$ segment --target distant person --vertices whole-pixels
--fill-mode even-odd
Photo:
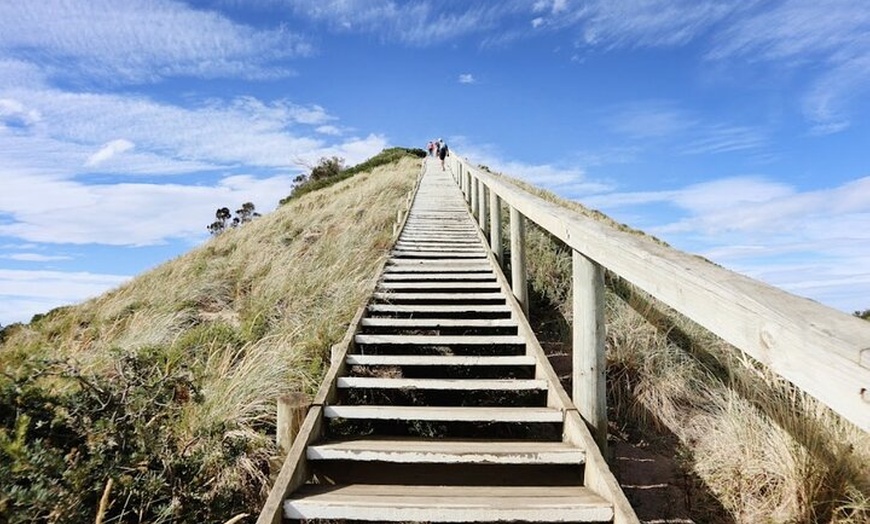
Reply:
[[[429,141],[428,146],[427,144],[428,155],[431,156],[435,156],[435,145],[434,141]]]
[[[438,156],[441,161],[442,171],[446,170],[445,169],[445,159],[449,153],[447,144],[440,140],[439,145]]]

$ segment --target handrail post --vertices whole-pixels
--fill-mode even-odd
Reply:
[[[487,206],[487,188],[485,184],[482,180],[479,180],[479,196],[478,200],[479,204],[478,219],[479,226],[484,235],[488,235],[487,212],[486,208]]]
[[[471,181],[472,179],[470,170],[466,170],[465,175],[466,179],[465,184],[467,190],[466,193],[466,201],[470,206],[472,195],[472,186]]]
[[[478,205],[479,195],[479,182],[477,178],[472,178],[471,182],[471,209],[473,217],[477,220],[478,216],[478,211],[479,203]]]
[[[573,280],[573,314],[572,399],[579,412],[591,427],[592,434],[602,452],[606,450],[607,436],[606,395],[605,318],[604,270],[601,266],[575,250],[572,258]]]
[[[490,246],[492,253],[503,267],[502,231],[501,224],[501,201],[497,194],[490,188],[489,195]]]
[[[511,262],[512,290],[515,297],[522,307],[525,315],[528,319],[529,310],[526,274],[525,237],[525,221],[523,215],[515,208],[511,205],[510,210],[511,244]]]

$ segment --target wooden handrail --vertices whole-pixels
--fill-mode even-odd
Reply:
[[[650,238],[624,231],[533,195],[501,177],[482,171],[451,151],[449,163],[469,201],[479,193],[478,184],[510,208],[512,229],[514,216],[530,220],[566,244],[583,257],[621,277],[710,331],[767,366],[777,374],[820,401],[865,431],[870,431],[870,323],[723,268],[703,259],[657,243]],[[574,398],[574,402],[588,423],[597,428],[596,420],[605,400]],[[574,380],[603,380],[599,369],[580,377],[575,368]],[[586,336],[584,345],[603,352],[601,343]],[[583,391],[604,391],[599,383],[583,385]],[[603,337],[604,329],[598,329],[592,338]],[[588,299],[579,299],[575,290],[575,305]],[[588,293],[595,295],[597,290],[589,288]],[[516,296],[526,296],[524,289]],[[490,222],[490,228],[501,226]]]

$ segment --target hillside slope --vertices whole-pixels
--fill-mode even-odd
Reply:
[[[202,246],[84,304],[56,309],[30,324],[6,330],[0,363],[0,522],[94,521],[102,495],[106,494],[106,522],[212,522],[225,520],[242,511],[255,511],[267,480],[270,458],[275,455],[272,438],[275,397],[289,390],[310,391],[318,384],[330,346],[342,337],[348,324],[374,284],[376,268],[390,248],[398,209],[406,204],[420,168],[418,159],[406,158],[293,200],[270,214],[213,238]]]

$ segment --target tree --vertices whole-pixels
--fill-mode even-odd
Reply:
[[[340,174],[345,168],[344,163],[344,159],[336,156],[330,158],[322,157],[316,166],[312,168],[308,178],[313,181],[329,178]]]
[[[212,235],[217,235],[223,232],[229,227],[237,227],[242,224],[246,223],[261,215],[255,211],[255,205],[251,202],[247,202],[242,204],[241,208],[235,211],[236,216],[234,218],[228,207],[217,208],[215,215],[216,220],[206,227]]]
[[[249,222],[254,218],[261,216],[260,214],[255,211],[255,206],[252,202],[247,202],[243,204],[241,208],[235,211],[236,217],[237,217],[234,221],[234,225],[243,224]]]

